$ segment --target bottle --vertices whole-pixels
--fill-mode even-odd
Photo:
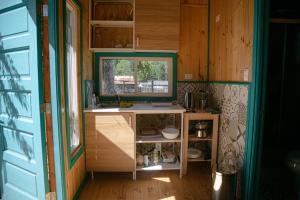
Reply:
[[[144,166],[147,167],[149,166],[149,160],[148,155],[144,155]]]
[[[153,152],[153,161],[154,165],[157,165],[159,161],[159,154],[157,149],[155,148]]]
[[[92,108],[96,109],[94,108],[96,108],[96,97],[95,93],[93,93],[92,102]]]

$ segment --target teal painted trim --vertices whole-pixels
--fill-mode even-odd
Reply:
[[[64,35],[63,33],[64,53],[64,78],[65,82],[64,85],[65,105],[65,109],[66,113],[65,117],[66,123],[66,128],[67,148],[68,164],[68,168],[71,169],[83,153],[84,151],[84,128],[83,123],[82,125],[81,135],[82,139],[82,143],[77,150],[73,156],[71,151],[70,144],[70,132],[68,124],[69,124],[69,120],[68,115],[69,111],[68,104],[69,101],[68,96],[68,90],[67,67],[67,61],[66,54],[67,56],[66,37],[67,34],[66,29],[66,6],[67,0],[63,0],[63,29]],[[77,7],[80,13],[80,48],[79,46],[80,52],[80,69],[81,73],[80,77],[81,89],[83,89],[82,76],[82,71],[83,73],[82,66],[82,15],[82,11],[80,2],[77,0],[72,0],[72,1]],[[84,107],[82,107],[82,122],[84,121],[83,117],[84,117],[83,113]],[[82,103],[84,103],[84,98],[82,98]],[[81,92],[81,96],[85,94]]]
[[[84,178],[80,184],[80,185],[73,198],[73,200],[78,200],[80,196],[80,195],[88,181],[88,175],[87,172]]]
[[[102,53],[95,53],[95,91],[97,91],[99,95],[100,93],[100,84],[99,65],[99,61],[101,57],[171,57],[173,61],[173,86],[172,97],[161,97],[133,96],[122,96],[121,99],[123,101],[144,101],[148,102],[153,101],[172,101],[176,100],[177,96],[177,55],[174,53],[156,53],[134,52],[135,53],[127,52],[104,52]],[[100,96],[100,100],[105,101],[116,101],[116,97],[106,96]]]
[[[249,85],[252,83],[248,82],[233,82],[219,81],[210,81],[207,83],[212,84],[221,84],[236,85]]]
[[[244,168],[243,195],[243,199],[248,200],[257,199],[259,190],[257,190],[258,186],[254,185],[259,183],[260,165],[262,141],[262,135],[265,91],[266,72],[265,68],[267,56],[267,48],[264,46],[267,42],[268,18],[268,1],[254,0],[254,32],[253,37],[254,45],[253,43],[252,77],[252,83],[250,84],[250,88],[248,96],[247,125],[247,131],[245,149],[245,161]]]
[[[80,5],[80,69],[81,73],[80,73],[81,91],[81,99],[82,107],[81,111],[82,121],[82,138],[83,152],[85,149],[85,114],[84,116],[85,101],[86,99],[84,98],[85,92],[85,88],[83,76],[84,73],[83,68],[83,35],[82,26],[83,28],[82,22],[83,16],[81,6],[80,4],[77,5]],[[82,154],[81,152],[80,156]]]
[[[210,4],[210,0],[208,0],[208,45],[207,60],[207,80],[210,80],[210,30],[211,32],[210,27],[210,7],[211,9]]]
[[[218,84],[233,85],[250,85],[250,82],[234,82],[218,81],[196,81],[190,80],[192,81],[186,80],[182,81],[176,81],[179,83],[196,83],[211,84],[211,85]]]
[[[95,78],[96,74],[96,71],[95,70],[96,66],[95,61],[95,55],[93,52],[92,57],[92,80],[96,80],[96,76]],[[95,85],[92,86],[95,87]]]
[[[63,138],[61,109],[60,82],[60,69],[59,54],[60,56],[59,47],[59,9],[58,0],[52,0],[48,2],[48,22],[49,44],[49,51],[50,73],[51,97],[52,128],[53,132],[54,152],[55,166],[56,188],[56,194],[57,200],[66,200],[66,188],[64,154],[64,149]]]
[[[38,76],[39,76],[38,80],[39,84],[39,102],[44,102],[44,91],[43,70],[43,65],[42,58],[43,60],[42,53],[42,25],[42,17],[38,11],[37,14],[37,25],[36,23],[37,29],[37,46],[38,68]],[[47,157],[46,140],[45,117],[45,113],[40,113],[40,121],[42,134],[41,132],[42,153],[44,172],[44,176],[45,192],[49,192],[50,188],[49,184],[48,169]],[[40,0],[36,0],[37,5],[36,3],[38,9],[40,7],[42,2]]]

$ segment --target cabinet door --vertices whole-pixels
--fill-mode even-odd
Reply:
[[[209,76],[210,81],[235,81],[239,82],[244,81],[251,81],[252,54],[253,42],[253,24],[254,0],[233,1],[225,0],[212,0],[210,3],[210,15],[211,19],[210,30],[210,78]]]
[[[133,114],[129,113],[109,113],[105,114],[96,114],[86,118],[88,126],[93,128],[87,129],[86,136],[86,164],[87,170],[102,171],[134,171],[134,130],[132,126],[133,118]]]
[[[135,0],[135,26],[136,50],[165,50],[178,51],[179,47],[179,32],[180,0]]]
[[[207,52],[208,54],[208,5],[194,5],[186,4],[188,5],[181,4],[180,29],[180,49],[178,55],[178,80],[207,80],[208,57]],[[192,77],[188,76],[189,73]]]

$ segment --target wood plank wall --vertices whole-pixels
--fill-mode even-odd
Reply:
[[[177,74],[178,80],[185,80],[185,74],[192,74],[192,80],[207,80],[208,56],[208,2],[204,0],[181,0],[180,19],[180,49],[178,53],[178,67]]]
[[[43,42],[42,46],[43,48],[43,68],[44,90],[44,102],[47,103],[51,103],[51,99],[50,78],[49,52],[49,47],[48,26],[48,16],[43,16],[42,22]],[[45,116],[46,133],[47,149],[48,168],[49,178],[49,182],[50,192],[55,192],[56,190],[55,168],[54,153],[53,137],[52,122],[52,117],[51,113],[46,113]],[[43,4],[48,4],[48,0],[43,0]]]
[[[89,50],[89,14],[90,0],[80,0],[82,11],[82,44],[83,50],[82,48],[83,54],[83,79],[86,80],[92,80],[93,78],[92,54]]]
[[[66,127],[66,119],[65,112],[62,112],[62,133],[63,135],[64,153],[65,166],[66,184],[67,200],[69,200],[73,199],[75,194],[79,188],[80,185],[84,178],[86,173],[85,168],[85,152],[84,152],[70,170],[68,164],[67,148]],[[60,20],[59,21],[59,42],[60,62],[60,66],[61,88],[61,103],[62,109],[60,110],[65,110],[65,106],[64,85],[64,59],[63,28],[63,20]],[[59,0],[59,13],[60,19],[62,19],[63,14],[63,10],[62,8],[64,0]],[[84,46],[84,41],[83,44]]]
[[[253,40],[253,24],[254,0],[211,0],[210,3],[210,29],[210,81],[251,81],[252,54]]]

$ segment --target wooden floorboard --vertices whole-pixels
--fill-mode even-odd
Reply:
[[[211,199],[211,172],[209,167],[210,163],[189,163],[187,175],[180,179],[179,176],[179,171],[166,171],[144,172],[137,172],[137,180],[133,182],[131,173],[94,173],[94,180],[89,180],[85,186],[80,196],[79,200],[202,200]]]

